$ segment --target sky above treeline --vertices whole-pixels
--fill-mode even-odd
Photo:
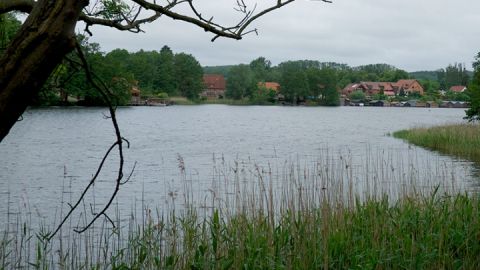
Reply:
[[[165,44],[175,52],[184,52],[194,55],[202,66],[229,65],[247,63],[260,56],[267,58],[275,65],[283,61],[303,59],[342,63],[352,66],[380,63],[386,63],[408,71],[435,70],[456,63],[464,63],[469,70],[475,56],[480,50],[480,0],[334,0],[331,4],[318,1],[298,0],[278,10],[273,12],[253,23],[251,29],[257,28],[259,34],[249,34],[239,41],[221,38],[211,43],[213,35],[193,25],[164,17],[143,27],[145,33],[133,34],[98,26],[90,28],[94,35],[90,40],[100,44],[103,51],[110,51],[116,48],[126,49],[132,52],[140,50],[160,50]],[[236,0],[196,0],[198,9],[203,15],[225,25],[235,25],[242,15],[234,11]],[[252,9],[256,3],[256,12],[276,2],[276,0],[245,1]]]

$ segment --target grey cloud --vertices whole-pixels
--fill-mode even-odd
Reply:
[[[444,0],[334,0],[334,4],[327,4],[316,1],[300,0],[257,21],[253,26],[259,29],[260,36],[248,35],[241,41],[220,39],[213,43],[209,42],[213,36],[194,26],[165,18],[146,27],[147,33],[136,35],[123,33],[110,29],[95,28],[93,41],[100,43],[103,49],[108,51],[118,47],[134,51],[142,48],[146,50],[158,50],[164,45],[169,45],[174,51],[191,53],[204,65],[215,65],[247,63],[259,56],[264,56],[276,64],[285,60],[308,59],[326,61],[333,61],[355,65],[374,63],[387,63],[410,71],[438,69],[454,62],[462,62],[469,65],[480,48],[480,15],[480,0],[460,0],[456,1]],[[240,17],[233,9],[234,1],[222,1],[200,0],[202,14],[211,14],[216,19],[227,24],[235,23]],[[263,0],[258,2],[257,10],[275,0]]]

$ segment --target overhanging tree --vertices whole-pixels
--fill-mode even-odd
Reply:
[[[99,25],[115,28],[122,31],[140,32],[142,24],[152,22],[164,16],[192,24],[214,34],[213,41],[220,37],[230,38],[239,40],[246,34],[257,31],[246,29],[252,22],[268,13],[295,1],[296,0],[275,0],[272,6],[257,13],[247,8],[244,0],[237,0],[237,10],[244,14],[243,20],[229,27],[218,24],[211,18],[204,17],[197,9],[193,0],[167,0],[163,1],[129,0],[98,0],[93,3],[87,0],[0,0],[0,15],[13,11],[28,13],[27,18],[0,58],[0,143],[12,127],[16,123],[31,101],[39,92],[52,73],[62,62],[65,58],[85,70],[85,76],[90,85],[99,92],[109,109],[110,116],[115,130],[115,142],[109,147],[98,168],[79,198],[71,207],[56,229],[47,239],[52,239],[83,200],[87,192],[94,184],[112,150],[117,148],[119,156],[119,169],[113,192],[105,206],[82,228],[74,231],[81,232],[86,230],[99,218],[105,215],[119,190],[121,185],[129,181],[131,174],[124,181],[124,160],[122,144],[129,142],[121,136],[116,118],[114,104],[109,95],[111,88],[92,73],[89,63],[75,35],[75,29],[79,20],[85,24],[85,31],[91,35],[90,26]],[[177,12],[175,7],[188,6],[191,16]],[[68,59],[67,55],[75,49],[79,61]]]
[[[295,1],[296,0],[272,0],[272,6],[255,13],[255,8],[249,9],[243,0],[238,0],[236,9],[244,15],[243,19],[231,26],[224,26],[215,22],[214,18],[204,16],[198,11],[195,0],[177,0],[163,1],[131,0],[127,1],[115,0],[98,0],[91,3],[87,0],[1,0],[0,5],[0,14],[4,14],[14,11],[23,12],[29,15],[18,32],[6,49],[0,60],[0,142],[6,136],[11,128],[21,116],[32,99],[39,91],[57,65],[59,65],[64,57],[76,47],[75,29],[79,21],[84,22],[86,32],[90,33],[90,25],[101,25],[115,28],[122,31],[140,32],[143,24],[152,22],[163,16],[192,24],[214,34],[213,41],[219,37],[224,37],[240,40],[246,34],[257,30],[247,28],[257,19],[275,10]],[[182,6],[186,6],[190,10],[186,14],[177,11]]]
[[[471,97],[471,102],[470,107],[466,112],[466,116],[465,118],[472,122],[473,121],[480,121],[480,52],[476,55],[475,60],[477,60],[473,63],[474,73],[472,81],[469,86],[469,89]]]

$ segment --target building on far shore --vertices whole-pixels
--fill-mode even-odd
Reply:
[[[260,82],[256,85],[260,88],[261,87],[263,87],[267,89],[275,91],[277,93],[279,92],[280,88],[280,84],[276,82]]]
[[[224,76],[220,74],[205,74],[203,77],[204,89],[201,93],[200,96],[208,99],[221,99],[225,97],[226,86],[226,82]]]
[[[130,92],[131,96],[130,105],[142,105],[143,103],[141,97],[141,92],[137,84],[133,85],[132,86],[130,89]]]
[[[352,92],[359,91],[363,92],[366,96],[370,97],[377,94],[382,94],[386,96],[409,95],[415,93],[422,95],[424,94],[424,90],[420,83],[416,80],[400,80],[397,82],[366,82],[352,83],[346,86],[342,91],[342,96],[348,97]]]
[[[459,85],[455,85],[457,86],[451,86],[449,90],[453,92],[460,93],[461,93],[467,90],[467,87],[465,86]]]

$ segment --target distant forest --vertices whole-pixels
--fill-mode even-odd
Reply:
[[[204,90],[203,74],[221,74],[225,76],[227,88],[225,94],[227,99],[244,101],[249,104],[266,104],[275,103],[279,93],[286,102],[293,103],[308,101],[313,105],[339,106],[339,91],[350,83],[365,81],[394,82],[403,79],[417,79],[425,89],[425,99],[438,100],[440,90],[447,90],[454,85],[467,85],[472,74],[461,64],[456,64],[434,71],[407,72],[387,64],[375,64],[351,67],[346,64],[308,60],[287,61],[274,66],[265,57],[259,57],[246,64],[220,66],[202,67],[193,55],[185,53],[175,53],[167,46],[162,47],[160,51],[145,51],[129,52],[123,49],[116,49],[106,53],[101,50],[99,44],[88,42],[87,38],[79,36],[82,47],[97,78],[103,81],[110,89],[118,105],[129,104],[132,88],[139,89],[142,97],[184,97],[196,102],[201,102],[200,93]],[[83,70],[78,68],[78,56],[72,54],[58,67],[33,103],[39,105],[77,104],[82,105],[103,105],[102,97],[88,84]],[[261,89],[259,82],[276,82],[280,84],[280,92],[274,92],[270,89]],[[467,96],[451,96],[452,99],[468,100]]]

